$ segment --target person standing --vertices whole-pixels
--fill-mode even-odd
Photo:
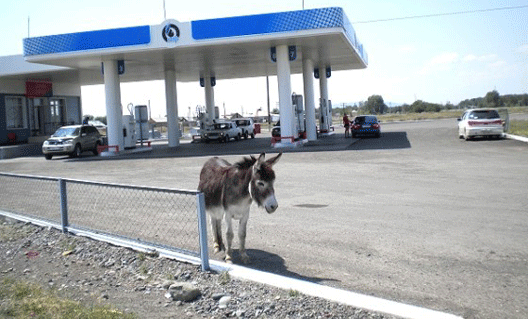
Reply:
[[[343,123],[345,130],[345,138],[350,136],[350,130],[349,132],[350,126],[350,121],[346,113],[345,113],[343,117]]]

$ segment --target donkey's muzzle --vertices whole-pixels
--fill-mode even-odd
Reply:
[[[264,204],[265,210],[266,208],[267,213],[271,214],[271,213],[275,212],[278,207],[278,203],[274,195],[270,195],[266,200]]]
[[[278,207],[278,204],[274,205],[272,205],[268,208],[269,207],[266,207],[266,211],[270,214],[274,212],[275,212]]]

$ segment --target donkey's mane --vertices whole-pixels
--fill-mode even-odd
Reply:
[[[249,157],[245,157],[240,161],[234,164],[235,167],[242,170],[246,170],[253,166],[257,160],[255,157],[251,156]]]

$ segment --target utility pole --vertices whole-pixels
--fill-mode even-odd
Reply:
[[[266,80],[267,96],[267,103],[268,119],[268,123],[269,129],[271,132],[271,122],[270,105],[270,101],[269,84],[269,76],[266,76]]]

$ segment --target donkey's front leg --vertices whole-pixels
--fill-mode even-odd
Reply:
[[[232,263],[232,243],[234,236],[232,224],[232,219],[230,214],[226,213],[225,217],[227,229],[226,234],[226,245],[227,243],[226,250],[226,254],[225,261],[228,263]]]
[[[214,252],[217,253],[225,249],[222,238],[222,233],[221,228],[222,220],[216,218],[211,215],[210,218],[211,225],[213,238],[213,244]]]
[[[245,264],[249,264],[250,262],[250,257],[247,255],[245,247],[246,232],[248,219],[249,217],[249,209],[243,216],[240,220],[238,232],[239,239],[240,245],[240,255],[243,263]]]

